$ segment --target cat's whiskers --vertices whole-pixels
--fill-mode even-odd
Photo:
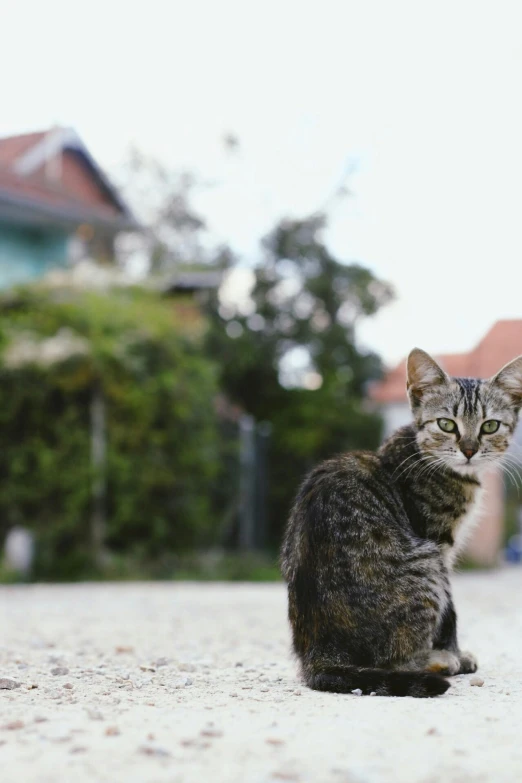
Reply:
[[[417,463],[409,467],[404,476],[404,481],[407,478],[414,478],[417,482],[421,476],[431,468],[435,469],[444,463],[441,459],[430,454],[421,455]],[[415,476],[414,471],[415,467],[419,469],[419,471]]]
[[[415,453],[402,462],[401,465],[402,465],[406,462],[413,457],[417,457],[417,461],[407,466],[399,475],[395,477],[395,471],[392,475],[392,479],[396,481],[402,478],[405,479],[408,477],[410,477],[414,470],[423,466],[424,462],[430,459],[430,455],[420,455],[417,453]]]
[[[501,465],[506,463],[510,465],[515,469],[520,470],[522,464],[517,460],[516,456],[508,452],[503,454],[499,461]]]
[[[502,457],[508,456],[512,458],[514,462],[520,461],[519,467],[522,467],[522,449],[519,445],[515,443],[510,443],[510,449],[514,449],[503,453]]]
[[[428,481],[435,474],[440,466],[447,467],[447,463],[445,459],[441,457],[434,457],[432,461],[428,466],[428,469],[424,471],[427,474],[424,476]],[[417,478],[417,480],[423,476],[422,471]]]
[[[392,475],[392,479],[395,479],[395,475],[400,468],[411,459],[416,458],[423,457],[418,452],[414,452],[414,453],[405,458],[397,467],[393,472]],[[402,474],[401,472],[397,478],[399,478]]]
[[[487,467],[491,466],[495,468],[501,467],[502,471],[507,475],[516,488],[518,497],[520,497],[520,489],[522,489],[522,479],[519,472],[520,465],[516,463],[512,454],[505,452],[501,454],[483,454],[482,456],[481,465]]]
[[[520,466],[515,462],[511,460],[510,455],[505,453],[500,461],[503,469],[507,473],[517,490],[517,494],[520,498],[520,489],[522,485],[522,481],[518,470]]]

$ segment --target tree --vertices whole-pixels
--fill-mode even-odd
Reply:
[[[347,181],[353,168],[347,167],[340,184],[321,212],[302,219],[282,219],[261,242],[262,260],[253,271],[254,283],[249,298],[227,304],[216,290],[207,305],[209,328],[205,345],[209,356],[217,363],[221,389],[230,400],[259,422],[268,421],[272,426],[269,511],[272,544],[278,540],[292,496],[301,477],[317,461],[341,450],[376,447],[380,437],[380,419],[365,406],[365,392],[368,382],[378,377],[382,368],[378,356],[360,349],[356,343],[358,322],[376,313],[393,296],[390,287],[361,264],[344,263],[333,254],[325,241],[326,213],[347,194]],[[166,173],[161,167],[141,157],[133,171],[155,178],[158,186],[151,189],[157,196],[153,222],[155,236],[165,238],[163,268],[182,263],[213,264],[234,273],[244,262],[226,249],[203,250],[206,225],[191,205],[196,182],[191,176]],[[224,144],[230,155],[237,148],[236,139]]]
[[[325,215],[317,214],[301,220],[281,220],[263,241],[264,261],[255,271],[255,280],[248,307],[237,308],[225,307],[216,294],[208,308],[212,324],[207,341],[208,350],[220,367],[220,382],[229,397],[258,419],[271,421],[273,429],[270,468],[270,531],[273,544],[278,540],[292,496],[302,475],[319,460],[341,450],[376,447],[380,436],[380,418],[365,408],[364,396],[367,383],[380,375],[381,365],[376,354],[360,350],[356,342],[356,328],[361,319],[372,315],[392,298],[390,286],[376,278],[370,270],[358,264],[344,264],[331,253],[324,240]]]
[[[151,273],[170,273],[179,266],[211,260],[212,253],[208,257],[202,243],[202,237],[206,229],[205,220],[194,207],[192,201],[194,191],[203,186],[190,171],[173,171],[156,160],[145,155],[137,149],[132,149],[129,154],[121,184],[130,202],[137,206],[141,217],[148,229],[145,233],[129,237],[127,254],[145,256],[147,271]]]

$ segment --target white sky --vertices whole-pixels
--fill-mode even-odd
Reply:
[[[469,350],[497,318],[522,316],[522,46],[520,40],[522,5],[514,0],[427,2],[324,0],[205,0],[129,2],[91,0],[87,5],[50,0],[44,3],[0,0],[2,16],[0,134],[38,129],[55,123],[74,126],[108,173],[117,171],[131,142],[170,164],[193,168],[220,184],[207,193],[202,204],[216,233],[247,254],[280,214],[302,214],[321,205],[334,189],[349,162],[360,162],[351,184],[355,197],[338,205],[329,235],[341,258],[359,260],[395,285],[398,300],[360,330],[362,340],[392,362],[416,344],[435,352]],[[227,130],[239,136],[242,151],[235,159],[224,157],[221,140]]]

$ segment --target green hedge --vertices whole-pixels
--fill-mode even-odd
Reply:
[[[0,298],[0,439],[0,541],[10,527],[18,523],[34,531],[37,541],[36,578],[78,578],[95,573],[91,527],[93,470],[91,462],[91,404],[95,388],[101,388],[106,408],[107,455],[106,472],[107,549],[118,556],[127,555],[144,561],[214,542],[217,516],[212,502],[219,482],[220,444],[214,404],[217,391],[215,366],[202,355],[199,345],[201,323],[195,318],[189,331],[170,302],[153,293],[137,289],[114,290],[107,294],[66,290],[23,289]],[[61,334],[85,348],[57,361],[47,361],[42,342],[65,329]]]

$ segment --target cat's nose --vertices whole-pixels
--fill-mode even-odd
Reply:
[[[460,449],[469,461],[478,450],[478,448],[468,443],[461,443]]]

